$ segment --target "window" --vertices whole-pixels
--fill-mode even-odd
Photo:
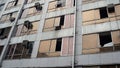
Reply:
[[[106,43],[107,44],[112,42],[111,33],[109,32],[103,32],[105,33],[100,33],[99,35],[100,39],[100,43],[101,47],[104,47]],[[106,44],[106,46],[107,46],[107,45]]]
[[[61,51],[62,39],[63,38],[59,38],[58,40],[57,38],[56,49],[55,51]]]
[[[3,46],[0,46],[0,55],[1,55],[3,48]]]
[[[23,25],[18,25],[16,31],[16,35],[14,36],[21,36],[25,35],[34,34],[37,32],[39,24],[38,23],[39,21],[30,22],[28,19],[27,21],[25,21]]]
[[[62,38],[58,38],[58,39],[49,40],[41,41],[38,54],[38,57],[43,57],[56,56],[60,56],[60,54],[62,43]]]
[[[4,39],[8,37],[9,33],[11,28],[9,27],[7,28],[0,29],[0,39]]]
[[[59,17],[47,19],[45,22],[43,31],[58,30],[60,30],[64,24],[64,15]]]
[[[7,21],[13,22],[14,20],[15,22],[15,17],[16,19],[17,12],[13,12],[13,13],[6,14],[1,17],[0,22],[3,23]]]
[[[102,19],[103,18],[107,18],[108,16],[107,10],[106,7],[102,7],[104,8],[100,8],[100,18]]]
[[[35,7],[31,7],[29,8],[28,8],[24,10],[23,11],[21,17],[22,18],[30,17],[35,15],[39,15],[42,11],[41,10],[37,10]]]
[[[114,13],[115,11],[114,5],[113,4],[109,4],[107,8],[108,8],[108,12],[110,13]]]
[[[101,49],[100,47],[100,52],[110,52],[114,50],[111,36],[111,32],[103,32],[105,33],[101,33],[99,34]]]
[[[16,44],[10,45],[9,46],[6,57],[6,59],[17,59],[26,58],[30,58],[32,51],[34,42],[26,40],[24,40],[23,43]]]
[[[58,8],[63,9],[66,3],[66,0],[55,0],[57,1],[53,1],[49,3],[48,12],[55,11],[55,10],[59,10],[60,9]]]
[[[8,9],[15,6],[22,4],[23,0],[15,0],[10,2],[9,2],[6,9]]]

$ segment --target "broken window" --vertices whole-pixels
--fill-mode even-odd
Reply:
[[[111,33],[109,32],[103,32],[105,33],[101,33],[99,34],[100,42],[101,47],[107,46],[108,43],[108,45],[112,42]]]
[[[43,57],[56,56],[60,56],[60,54],[62,43],[62,38],[58,38],[58,39],[49,40],[41,41],[38,54],[38,57]]]
[[[7,51],[6,59],[17,59],[26,58],[30,58],[32,51],[34,42],[26,40],[25,40],[21,43],[17,44],[9,45],[9,47]]]
[[[100,47],[100,52],[109,52],[113,51],[113,45],[111,36],[111,32],[103,32],[105,33],[101,33],[99,34],[101,49]]]
[[[17,14],[17,12],[13,12],[8,14],[2,15],[2,16],[0,20],[1,23],[3,23],[7,21],[13,22],[13,20],[14,22]]]
[[[100,18],[102,19],[103,18],[107,18],[108,16],[107,10],[106,7],[102,7],[101,9],[100,7]]]
[[[8,37],[9,33],[11,28],[9,27],[7,28],[0,29],[0,39],[4,39]]]
[[[23,25],[18,25],[16,31],[16,35],[14,36],[21,36],[25,35],[34,34],[37,32],[39,24],[38,23],[39,21],[30,22],[29,20],[26,20]]]

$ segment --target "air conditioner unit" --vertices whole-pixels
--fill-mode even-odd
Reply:
[[[106,7],[108,8],[108,12],[111,13],[115,12],[114,4],[110,4]]]
[[[29,41],[27,40],[23,40],[22,45],[23,46],[28,49],[29,49],[30,45],[29,47]]]
[[[61,26],[57,26],[56,25],[55,30],[60,30],[61,28]]]
[[[33,27],[32,23],[31,22],[27,20],[27,21],[24,22],[24,26],[29,29],[32,29]]]
[[[36,10],[42,10],[42,5],[38,2],[34,4],[36,5],[35,6]]]
[[[13,17],[11,17],[9,18],[10,22],[12,22],[16,19]]]

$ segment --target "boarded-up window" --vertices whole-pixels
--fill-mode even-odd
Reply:
[[[56,56],[60,56],[60,54],[62,43],[62,38],[58,39],[50,40],[41,41],[38,54],[38,57],[43,57]]]
[[[58,1],[54,1],[49,3],[48,12],[49,12],[57,10],[63,9],[66,3],[66,0],[56,0]]]
[[[99,48],[97,47],[99,47],[98,40],[98,34],[92,34],[90,35],[84,35],[83,38],[83,47],[82,45],[83,50],[83,54],[90,53],[94,53],[99,52]]]
[[[120,44],[120,31],[113,31],[112,34],[112,40],[114,44]]]
[[[28,8],[22,11],[21,19],[22,18],[33,16],[41,13],[42,11],[35,10],[37,9],[35,7],[31,7],[29,8]]]
[[[64,23],[64,16],[61,16],[59,17],[47,19],[46,20],[45,22],[43,31],[49,31],[54,30],[58,27],[60,27],[60,30],[62,25],[63,27]]]

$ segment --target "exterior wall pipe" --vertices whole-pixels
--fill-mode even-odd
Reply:
[[[77,15],[76,12],[77,14],[77,4],[76,6],[77,2],[76,0],[75,1],[75,13],[74,17],[75,15],[74,19],[75,17],[74,22],[74,31],[73,44],[73,50],[72,63],[72,68],[76,67],[75,66],[75,51],[76,53],[75,49],[76,43],[75,44],[76,40],[76,26],[77,20],[76,22],[77,18],[76,19]],[[74,0],[73,1],[74,3]]]

